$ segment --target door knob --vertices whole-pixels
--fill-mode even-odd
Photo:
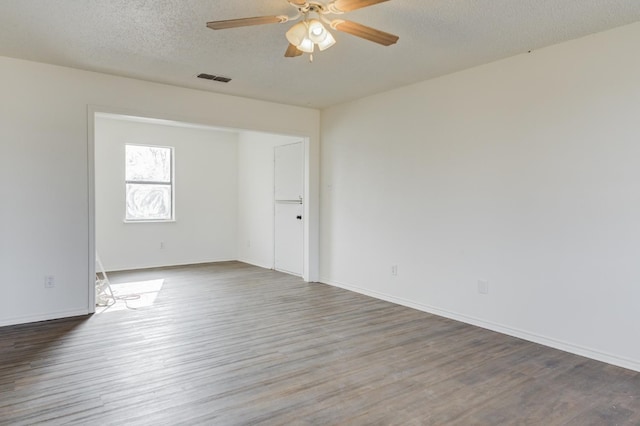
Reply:
[[[302,220],[302,216],[300,215],[299,215],[295,217],[297,218],[295,219]]]

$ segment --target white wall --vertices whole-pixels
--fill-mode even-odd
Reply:
[[[624,366],[640,370],[640,160],[640,55],[636,54],[640,41],[639,23],[327,109],[322,113],[321,182],[321,280],[362,292]],[[489,295],[478,295],[477,280],[489,281]],[[398,277],[391,276],[391,265],[398,265]]]
[[[309,218],[308,233],[311,239],[312,257],[316,255],[317,237],[318,179],[319,111],[198,91],[8,58],[0,56],[0,90],[3,100],[0,104],[0,292],[0,325],[12,324],[87,313],[91,305],[89,296],[91,237],[89,230],[90,221],[91,155],[88,141],[93,133],[87,112],[93,110],[167,119],[229,128],[309,136],[311,148]],[[54,275],[57,286],[52,289],[44,289],[44,275]],[[310,280],[317,274],[317,263],[311,261]]]
[[[107,271],[132,269],[156,266],[187,264],[232,260],[236,259],[237,177],[237,132],[140,122],[109,118],[97,117],[95,127],[96,248]],[[124,223],[125,194],[124,190],[125,160],[125,147],[127,143],[135,144],[169,146],[174,147],[175,208],[176,222]]]
[[[238,212],[237,259],[244,262],[267,268],[274,268],[274,147],[301,141],[300,137],[293,137],[253,132],[240,132],[238,139]]]

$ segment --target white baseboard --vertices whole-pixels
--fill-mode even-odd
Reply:
[[[613,365],[640,372],[640,361],[625,358],[580,346],[515,328],[446,310],[382,293],[324,278],[320,278],[320,282],[372,297],[432,314],[469,324],[553,348]]]
[[[216,259],[214,260],[205,260],[182,263],[161,264],[157,264],[141,266],[123,266],[112,268],[105,268],[107,273],[112,272],[124,272],[129,271],[160,268],[168,267],[166,268],[175,267],[195,265],[202,265],[211,263],[215,263],[228,262],[236,261],[236,259]]]
[[[23,324],[35,322],[45,321],[64,318],[77,316],[90,315],[86,308],[82,309],[38,314],[9,318],[0,318],[0,327]]]
[[[249,259],[238,258],[237,261],[240,262],[250,265],[260,267],[260,268],[273,270],[273,265],[271,264],[265,264],[260,262],[256,262]]]

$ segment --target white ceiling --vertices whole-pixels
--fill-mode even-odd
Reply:
[[[296,105],[321,108],[576,38],[640,20],[640,0],[393,0],[346,14],[341,17],[398,35],[400,39],[397,45],[384,47],[344,33],[334,32],[337,44],[329,50],[315,54],[313,64],[305,57],[283,58],[287,44],[284,34],[291,24],[273,24],[215,31],[206,28],[206,21],[269,15],[291,14],[296,11],[284,0],[3,0],[0,4],[0,55],[137,78],[180,86]],[[196,79],[195,75],[202,72],[234,78],[227,84]]]

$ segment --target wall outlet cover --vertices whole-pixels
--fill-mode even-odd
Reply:
[[[55,277],[52,275],[46,275],[44,279],[44,284],[45,288],[54,288],[55,286]]]

